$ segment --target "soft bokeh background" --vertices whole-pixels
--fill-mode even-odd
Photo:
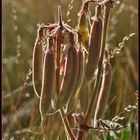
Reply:
[[[65,139],[64,130],[59,114],[52,116],[48,117],[45,123],[46,129],[45,135],[35,133],[41,130],[39,126],[40,120],[40,115],[38,109],[38,100],[35,95],[33,89],[31,79],[31,69],[32,53],[35,40],[36,36],[37,26],[38,23],[52,23],[57,21],[57,8],[60,4],[62,8],[63,18],[65,22],[70,18],[71,22],[68,23],[73,27],[76,27],[78,19],[77,14],[80,9],[82,2],[82,0],[21,0],[4,0],[2,4],[2,27],[2,60],[3,66],[2,73],[2,77],[3,85],[2,83],[3,111],[2,119],[3,123],[3,136],[4,140],[16,139],[29,140],[27,139],[36,140],[40,140],[44,137],[48,140],[56,140],[59,135],[61,139]],[[124,109],[127,105],[136,103],[135,91],[137,90],[138,78],[137,74],[138,60],[138,27],[137,23],[138,19],[138,9],[137,0],[120,0],[121,4],[114,6],[111,12],[109,20],[107,44],[111,49],[118,46],[119,43],[122,42],[123,38],[131,33],[136,33],[136,35],[130,38],[125,44],[123,49],[120,54],[114,57],[111,61],[113,68],[113,84],[111,90],[111,97],[110,95],[108,110],[106,114],[106,118],[110,119],[116,115]],[[69,17],[66,17],[70,2],[74,6],[70,13]],[[134,114],[129,121],[137,125],[137,121]],[[92,4],[91,9],[92,14],[94,15],[94,7]],[[30,128],[34,133],[29,132],[26,131],[26,128]],[[127,118],[126,122],[130,118],[130,114],[126,115]]]

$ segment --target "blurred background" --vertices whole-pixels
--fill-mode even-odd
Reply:
[[[45,24],[57,22],[57,8],[60,4],[62,8],[63,19],[65,22],[71,19],[71,21],[67,23],[73,27],[73,28],[77,26],[78,17],[77,14],[80,10],[82,4],[82,0],[21,0],[23,1],[15,0],[4,0],[2,4],[2,66],[3,64],[2,73],[2,104],[3,108],[2,110],[3,136],[3,140],[44,140],[44,138],[47,140],[56,140],[58,136],[60,140],[65,138],[63,125],[60,117],[58,113],[53,116],[49,116],[44,124],[45,129],[45,133],[38,133],[41,131],[40,124],[40,115],[38,109],[38,99],[35,95],[32,85],[31,70],[32,55],[34,44],[36,38],[37,32],[37,23],[43,23]],[[120,5],[115,5],[110,14],[107,38],[107,46],[111,49],[118,47],[119,43],[123,41],[124,37],[129,35],[131,33],[137,33],[124,43],[124,46],[120,54],[116,55],[111,59],[111,63],[113,68],[113,81],[111,89],[111,95],[109,101],[108,110],[106,114],[106,119],[110,119],[121,112],[129,104],[133,105],[136,103],[136,99],[135,92],[138,87],[138,35],[138,0],[120,0]],[[123,123],[127,126],[126,122],[134,123],[137,127],[137,117],[135,113],[130,119],[130,114],[126,114],[127,121]],[[90,8],[91,10],[91,14],[94,15],[94,4],[92,4]],[[70,13],[68,18],[67,15],[68,9]],[[69,10],[72,5],[73,5],[73,9]],[[33,132],[28,132],[27,129],[31,131]]]

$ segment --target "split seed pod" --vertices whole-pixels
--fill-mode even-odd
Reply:
[[[36,39],[36,41],[34,47],[33,56],[32,69],[33,73],[32,75],[33,87],[35,92],[38,97],[40,97],[42,84],[42,72],[43,58],[43,54],[42,41],[41,43],[43,35],[43,30],[41,29],[38,30],[38,35]]]
[[[102,31],[103,21],[101,15],[101,6],[98,5],[96,8],[96,11],[95,16],[94,16],[92,25],[90,34],[89,43],[89,51],[88,49],[89,54],[88,59],[86,71],[86,76],[87,80],[90,80],[93,76],[97,67],[100,55],[101,45],[102,35]]]
[[[79,29],[82,35],[82,42],[85,46],[87,50],[88,49],[88,45],[89,35],[89,23],[88,19],[89,11],[89,2],[85,2],[82,6],[81,10],[78,15],[79,17],[78,25],[78,29]]]
[[[49,38],[49,48],[46,50],[45,55],[43,69],[43,76],[42,87],[40,101],[40,107],[39,105],[40,112],[42,116],[43,117],[48,111],[50,107],[51,103],[51,98],[52,100],[55,84],[55,56],[54,51],[52,46],[53,42],[52,38]]]
[[[74,44],[74,39],[73,34],[70,33],[70,41],[67,47],[69,47],[68,50],[68,52],[66,62],[66,66],[64,72],[64,77],[62,81],[60,90],[60,94],[58,98],[58,101],[56,105],[56,109],[59,109],[65,105],[68,101],[72,95],[73,92],[75,87],[78,73],[79,62],[78,58],[77,51]]]
[[[99,93],[99,94],[96,107],[95,111],[94,122],[96,125],[96,120],[97,120],[103,116],[108,100],[110,92],[112,81],[112,76],[111,67],[110,60],[109,60],[107,52],[105,52],[106,56],[104,61],[103,62],[103,76],[101,86]]]

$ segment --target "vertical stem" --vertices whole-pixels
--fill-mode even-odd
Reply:
[[[98,95],[96,94],[98,90],[100,81],[101,76],[100,78],[101,72],[102,71],[98,71],[97,80],[96,78],[95,88],[92,95],[88,109],[87,113],[86,114],[84,121],[84,124],[87,124],[93,113],[93,108],[94,104],[93,100],[94,102],[94,98],[98,98],[93,95],[97,95],[96,96]],[[95,99],[95,101],[96,101],[96,100]]]
[[[110,6],[106,5],[105,8],[105,16],[104,25],[103,34],[102,43],[101,54],[99,62],[98,73],[96,81],[95,86],[90,102],[87,112],[85,116],[85,118],[83,122],[84,125],[88,125],[87,124],[89,120],[92,116],[94,112],[93,113],[94,109],[93,108],[95,104],[93,101],[94,101],[94,97],[96,102],[97,99],[97,94],[96,94],[98,90],[100,82],[101,76],[102,65],[104,53],[105,47],[106,36],[107,26],[110,9]],[[79,130],[77,134],[78,136],[77,135],[78,139],[76,140],[82,140],[84,136],[84,132]],[[95,94],[96,96],[94,96]]]
[[[78,130],[77,136],[77,140],[84,140],[84,135],[85,135],[84,131]]]
[[[64,110],[63,107],[60,111],[60,114],[65,128],[65,130],[68,134],[71,140],[76,140],[76,139],[70,126],[69,122],[67,118],[67,116],[65,116]]]

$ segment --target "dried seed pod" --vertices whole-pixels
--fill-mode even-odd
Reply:
[[[78,37],[78,44],[77,42],[78,54],[79,63],[78,74],[77,79],[74,91],[72,96],[77,98],[78,95],[83,82],[85,70],[85,53],[83,49],[84,47],[82,44],[82,35],[78,32],[77,31]]]
[[[83,3],[81,10],[78,15],[79,16],[78,27],[78,28],[82,35],[82,42],[86,48],[87,49],[88,49],[88,45],[89,35],[89,23],[88,19],[89,13],[89,2],[84,2],[86,3]]]
[[[74,103],[77,101],[77,97],[79,96],[80,91],[83,81],[85,69],[84,60],[85,56],[84,58],[84,52],[82,48],[80,47],[78,51],[79,65],[78,74],[76,83],[73,94],[72,93],[72,97],[69,102],[70,102],[70,104],[72,104],[71,102],[74,100],[75,101],[73,104],[73,105],[74,107],[76,103]]]
[[[78,73],[78,69],[79,65],[77,51],[74,45],[73,38],[72,40],[73,36],[73,35],[71,36],[70,34],[70,43],[68,45],[69,49],[68,47],[68,52],[66,62],[66,66],[64,72],[64,77],[62,81],[60,90],[60,94],[58,98],[58,101],[56,105],[56,109],[59,109],[65,105],[68,101],[72,95],[73,92],[75,87]]]
[[[101,6],[98,5],[96,8],[96,12],[94,18],[93,17],[93,22],[91,28],[90,36],[89,41],[89,51],[88,49],[89,54],[88,59],[86,71],[86,76],[87,80],[90,80],[93,76],[97,67],[100,55],[101,46],[102,32],[103,21],[101,15]]]
[[[85,75],[86,63],[86,59],[83,51],[83,56],[81,55],[79,55],[79,62],[80,60],[79,65],[79,69],[78,76],[79,74],[77,81],[78,84],[78,78],[79,80],[79,90],[77,87],[76,89],[77,94],[76,92],[77,95],[79,91],[80,94],[79,95],[80,102],[80,105],[81,109],[84,114],[86,113],[89,101],[89,90],[88,86],[87,81],[84,77]],[[81,80],[81,84],[80,82]]]
[[[80,41],[78,44],[78,55],[79,63],[78,74],[76,84],[74,90],[74,92],[72,94],[72,99],[71,97],[69,101],[68,102],[68,103],[66,107],[67,109],[67,114],[68,114],[73,111],[76,105],[77,98],[79,94],[80,88],[81,88],[84,76],[84,69],[85,71],[84,66],[84,60],[85,56],[84,58],[85,55],[83,49],[83,45],[82,47]]]
[[[46,51],[44,60],[43,71],[43,76],[42,87],[40,101],[40,107],[39,105],[40,112],[42,116],[43,117],[48,111],[50,107],[51,103],[51,98],[52,100],[55,84],[55,56],[54,51],[52,47],[52,38],[50,38],[49,41],[49,47]]]
[[[81,45],[78,51],[79,63],[78,75],[77,78],[76,86],[75,87],[73,96],[76,96],[74,95],[78,96],[80,89],[82,85],[84,76],[85,68],[84,62],[85,56],[82,46]]]
[[[43,58],[43,54],[42,41],[41,43],[43,35],[43,30],[40,28],[39,27],[38,33],[34,47],[33,54],[32,70],[33,72],[32,76],[33,86],[35,92],[38,97],[40,97],[41,92],[42,80],[42,72]]]
[[[103,76],[101,86],[99,93],[99,94],[96,107],[95,111],[94,122],[96,125],[96,120],[97,120],[102,117],[102,116],[104,113],[108,100],[110,92],[112,81],[111,65],[109,60],[110,59],[106,57],[104,61],[103,62],[103,68],[104,68],[103,72]]]

